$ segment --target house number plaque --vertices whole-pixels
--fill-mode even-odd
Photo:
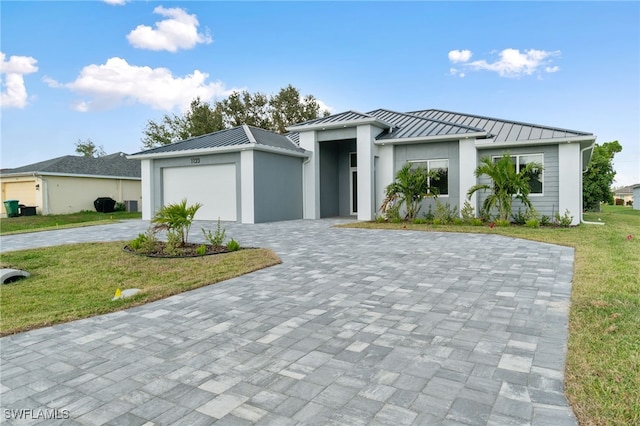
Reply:
[[[200,162],[200,158],[196,157],[192,157],[194,158],[191,158],[191,164],[199,164]]]

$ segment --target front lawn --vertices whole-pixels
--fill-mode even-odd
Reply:
[[[0,218],[0,235],[65,228],[71,227],[95,225],[111,223],[115,221],[127,219],[141,219],[141,213],[137,212],[123,212],[103,213],[92,211],[84,211],[82,212],[60,215],[44,215],[24,216],[5,218]]]
[[[0,303],[1,320],[0,335],[4,335],[124,309],[225,280],[280,263],[278,256],[269,249],[246,249],[224,254],[187,258],[150,258],[123,252],[124,241],[107,243],[87,243],[2,253],[2,267],[9,267],[25,270],[31,273],[31,277],[6,285],[2,285]],[[111,301],[117,289],[136,288],[143,290],[137,296]]]
[[[602,226],[585,224],[572,228],[487,227],[400,223],[396,224],[371,222],[350,224],[345,226],[365,228],[453,232],[490,233],[574,247],[576,249],[570,315],[570,330],[566,371],[565,392],[581,424],[617,424],[621,425],[640,424],[640,211],[621,206],[605,206],[604,212],[585,214],[585,220],[606,223]]]

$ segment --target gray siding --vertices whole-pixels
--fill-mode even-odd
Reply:
[[[236,194],[238,194],[236,203],[237,213],[237,217],[241,218],[241,197],[238,195],[241,193],[240,180],[240,153],[223,153],[225,154],[206,155],[189,157],[181,157],[154,159],[152,166],[152,182],[157,182],[161,184],[153,186],[153,198],[155,202],[152,208],[152,212],[158,211],[164,203],[162,190],[163,186],[162,177],[162,169],[170,167],[195,167],[209,165],[234,163],[236,166]],[[205,191],[210,182],[193,182],[193,186],[201,186],[202,190]],[[192,158],[199,158],[199,163],[196,165],[192,164]]]
[[[448,142],[426,143],[420,144],[398,145],[395,147],[394,158],[394,175],[407,161],[449,159],[449,192],[448,196],[442,195],[437,198],[442,203],[448,203],[459,210],[459,188],[460,184],[459,177],[460,172],[459,155],[459,141]],[[428,213],[430,205],[433,212],[434,211],[436,202],[432,197],[423,201],[420,215]]]
[[[507,150],[492,149],[479,151],[477,159],[479,164],[481,158],[487,156],[491,157],[496,156],[500,156],[506,152],[514,155],[531,154],[543,154],[543,195],[532,194],[529,198],[533,205],[540,215],[546,215],[551,217],[558,211],[559,201],[559,178],[558,145],[547,145],[542,146],[511,148]],[[482,205],[488,194],[489,193],[481,190],[477,192],[477,201],[476,212],[479,212]],[[519,208],[524,213],[526,207],[518,200],[514,200],[512,207],[513,213],[517,213]],[[482,177],[478,179],[478,183],[490,184],[490,180],[486,177]]]
[[[288,156],[258,151],[254,151],[254,219],[256,223],[286,220],[301,219],[303,214],[302,185],[302,158]]]
[[[356,151],[356,144],[354,140],[340,140],[342,141],[320,142],[320,216],[323,218],[327,217],[350,216],[349,153]]]

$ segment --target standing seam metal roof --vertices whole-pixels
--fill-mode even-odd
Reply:
[[[378,140],[389,139],[427,137],[451,135],[461,135],[473,133],[486,132],[482,129],[466,126],[429,118],[425,118],[414,115],[382,109],[378,109],[367,113],[369,115],[391,123],[396,126],[392,132],[384,134],[377,138]]]
[[[185,140],[139,152],[132,155],[145,154],[150,154],[174,152],[186,151],[199,149],[216,148],[247,145],[252,143],[244,129],[244,125],[228,129],[195,137]],[[268,146],[298,152],[304,152],[293,141],[285,136],[266,130],[250,126],[246,126],[258,145]]]
[[[555,138],[564,138],[580,136],[594,136],[590,133],[539,125],[515,121],[505,120],[475,115],[458,113],[433,109],[410,112],[409,114],[421,117],[440,120],[457,124],[467,124],[484,130],[492,134],[493,138],[496,142],[512,141],[522,141],[537,140]]]
[[[292,128],[312,125],[325,124],[332,124],[355,121],[363,120],[368,119],[375,118],[368,114],[365,114],[354,111],[347,111],[342,113],[341,113],[299,123],[298,123],[288,127]]]

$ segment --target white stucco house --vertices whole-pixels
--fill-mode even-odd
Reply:
[[[465,202],[468,189],[479,182],[473,173],[482,157],[497,157],[509,152],[516,168],[534,160],[545,167],[539,178],[532,181],[531,201],[540,214],[571,213],[574,225],[580,223],[582,210],[582,175],[589,162],[596,137],[590,133],[501,119],[429,109],[404,113],[381,109],[364,113],[349,111],[289,126],[287,136],[248,126],[241,126],[137,153],[129,157],[142,160],[142,177],[143,219],[149,219],[162,205],[184,199],[203,204],[197,219],[217,219],[253,223],[293,219],[316,219],[328,217],[349,216],[362,220],[374,220],[384,197],[384,190],[404,163],[413,162],[438,171],[440,178],[436,183],[440,192],[439,200],[459,209]],[[479,191],[470,199],[477,212],[486,195]]]

